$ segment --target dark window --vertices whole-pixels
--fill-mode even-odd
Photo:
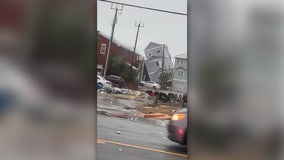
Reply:
[[[157,61],[156,60],[156,65],[159,66],[159,62]]]

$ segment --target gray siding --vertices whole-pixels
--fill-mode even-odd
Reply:
[[[174,74],[173,85],[173,91],[185,93],[187,93],[187,69],[188,71],[187,64],[187,59],[185,58],[180,58],[176,57],[175,60]],[[178,71],[183,71],[183,76],[179,75],[178,76]],[[182,64],[181,62],[182,60]]]
[[[146,65],[148,73],[151,81],[159,82],[159,77],[161,73],[162,67],[163,50],[163,46],[160,44],[155,43],[151,42],[147,47],[145,50],[145,54],[147,59],[145,62],[145,67]],[[164,71],[166,72],[170,72],[174,67],[170,54],[166,46],[165,45],[164,52]],[[157,63],[159,64],[157,67]]]

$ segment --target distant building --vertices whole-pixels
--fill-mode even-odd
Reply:
[[[172,90],[178,92],[187,93],[187,54],[181,54],[176,56],[175,57],[174,75],[172,85]]]
[[[150,81],[159,82],[159,78],[162,72],[163,58],[163,50],[164,52],[164,72],[168,72],[171,73],[174,67],[171,57],[170,53],[167,46],[165,45],[159,44],[158,43],[150,42],[144,51],[146,56],[146,60],[145,62],[143,75],[142,80],[145,81]]]
[[[98,31],[97,47],[97,74],[102,75],[104,71],[106,63],[106,57],[108,48],[109,40],[109,36],[106,35],[101,32]],[[113,41],[111,45],[110,54],[109,56],[116,55],[123,57],[126,63],[130,66],[131,64],[133,54],[133,50],[132,48],[122,44],[117,41],[118,40],[113,39]],[[144,57],[137,53],[135,53],[134,57],[133,68],[134,70],[138,70],[138,69],[141,65],[144,60]]]

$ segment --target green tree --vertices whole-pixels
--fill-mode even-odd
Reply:
[[[121,77],[125,79],[125,81],[129,82],[133,82],[137,76],[138,74],[138,72],[134,70],[130,73],[130,66],[125,63],[125,61],[122,56],[110,56],[108,63],[109,68],[108,66],[107,73],[109,75],[116,75]]]
[[[159,78],[159,79],[161,83],[161,89],[165,89],[165,85],[172,77],[171,73],[164,72],[163,74],[162,72]]]

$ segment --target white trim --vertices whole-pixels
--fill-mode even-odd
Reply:
[[[175,68],[173,68],[177,71],[180,70],[184,69],[182,70],[187,71],[187,67],[183,66],[182,66],[178,65],[180,66],[175,66]]]
[[[100,54],[105,54],[105,53],[107,49],[107,45],[104,43],[103,42],[100,46]]]
[[[153,61],[157,61],[157,59],[161,59],[162,61],[162,58],[160,57],[158,57],[149,61],[146,61],[146,63],[152,62]]]
[[[97,68],[98,69],[103,69],[103,65],[99,65],[98,63]]]

